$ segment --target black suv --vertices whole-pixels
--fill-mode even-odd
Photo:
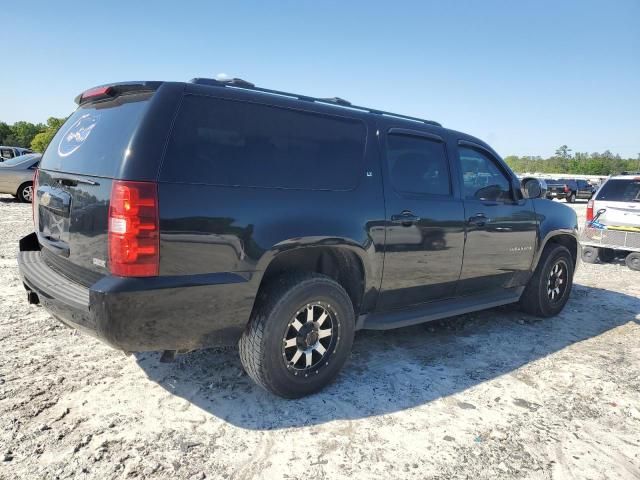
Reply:
[[[323,99],[258,88],[247,82],[195,79],[189,83],[163,82],[132,82],[100,86],[78,96],[79,107],[48,146],[35,179],[34,232],[20,240],[19,266],[30,303],[42,303],[55,318],[127,352],[161,350],[167,355],[213,346],[238,344],[245,371],[261,386],[284,397],[299,397],[322,388],[335,377],[348,358],[356,330],[395,328],[516,302],[527,312],[544,317],[559,313],[569,297],[578,248],[576,214],[568,207],[540,199],[541,187],[534,178],[521,183],[487,143],[432,122],[353,105],[339,98]]]

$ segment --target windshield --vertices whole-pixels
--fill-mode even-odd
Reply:
[[[58,131],[45,151],[41,164],[41,169],[112,178],[116,176],[125,157],[132,137],[146,110],[152,93],[139,93],[119,96],[113,99],[83,105],[78,108]]]
[[[6,166],[4,167],[15,166],[24,163],[29,162],[33,162],[41,156],[38,154],[27,154],[9,159],[8,159],[0,163],[0,166]]]
[[[598,193],[596,199],[599,200],[613,201],[634,202],[640,202],[640,178],[635,179],[611,179],[604,184]]]

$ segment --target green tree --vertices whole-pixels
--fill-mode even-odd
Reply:
[[[35,124],[24,121],[18,121],[11,126],[11,134],[6,141],[9,145],[18,147],[29,148],[31,142],[35,136],[46,128],[44,124]]]
[[[7,139],[12,135],[12,130],[10,126],[8,124],[4,122],[0,122],[0,145],[8,145]]]
[[[32,150],[40,152],[44,152],[47,147],[61,126],[62,126],[66,119],[62,118],[50,117],[47,121],[47,126],[45,130],[35,135],[30,145]]]
[[[569,152],[573,151],[566,145],[562,145],[556,150],[555,155],[555,156],[560,158],[567,159],[571,157],[571,153]]]

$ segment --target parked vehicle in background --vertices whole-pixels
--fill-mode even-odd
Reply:
[[[614,259],[617,255],[625,255],[625,261],[628,267],[634,270],[640,270],[640,175],[619,175],[608,178],[597,192],[594,198],[589,201],[587,207],[586,224],[581,234],[582,252],[582,260],[588,263],[608,262]]]
[[[23,202],[31,202],[33,195],[33,181],[35,170],[37,168],[41,158],[41,154],[26,154],[6,160],[0,164],[0,193],[5,193],[13,195]]]
[[[259,88],[241,80],[196,79],[191,82],[133,82],[95,87],[76,98],[80,106],[53,138],[38,171],[34,209],[35,232],[20,240],[19,266],[30,303],[41,303],[57,318],[124,351],[164,350],[167,359],[179,351],[239,343],[240,359],[249,376],[266,389],[283,397],[299,397],[318,390],[334,379],[349,356],[356,329],[391,329],[520,301],[522,310],[545,318],[560,313],[569,297],[578,248],[576,214],[571,208],[542,199],[540,183],[534,179],[519,180],[492,148],[477,138],[445,128],[436,122],[355,106],[339,98],[323,99]]]
[[[596,190],[588,181],[579,179],[547,179],[547,199],[564,199],[569,203],[573,203],[578,199],[590,199]]]
[[[4,146],[0,146],[0,162],[4,162],[8,159],[14,158],[19,156],[33,153],[34,152],[30,149],[19,147]]]

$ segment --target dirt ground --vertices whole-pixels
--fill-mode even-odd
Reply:
[[[128,357],[60,325],[40,307],[27,305],[16,265],[17,239],[31,231],[31,207],[0,195],[0,479],[222,478],[237,479],[435,478],[620,479],[640,478],[640,275],[619,264],[579,266],[571,299],[560,317],[540,321],[509,308],[495,309],[432,324],[385,332],[359,332],[351,359],[336,383],[321,393],[295,402],[278,399],[257,388],[242,371],[236,350],[210,350],[185,355],[174,364],[160,364],[158,352]],[[585,203],[579,203],[575,209],[584,216]]]

